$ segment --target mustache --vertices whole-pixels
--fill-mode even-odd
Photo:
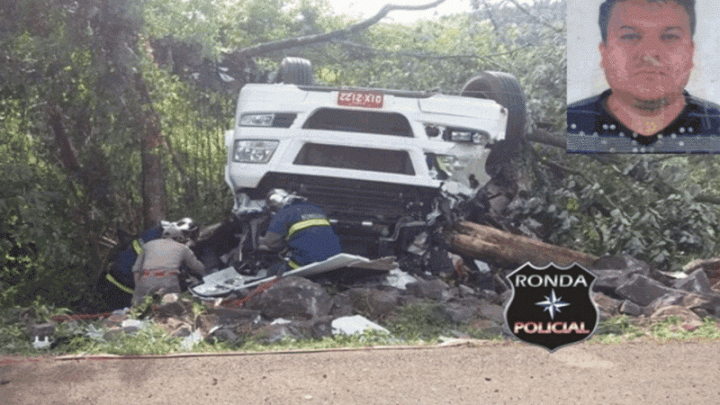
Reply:
[[[661,62],[656,58],[652,56],[648,55],[643,55],[634,65],[634,69],[635,73],[645,73],[666,74],[669,69],[669,66]]]
[[[654,57],[649,55],[642,55],[644,56],[640,59],[644,62],[654,67],[661,67],[662,63]]]

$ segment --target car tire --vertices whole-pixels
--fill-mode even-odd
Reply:
[[[505,140],[497,143],[492,147],[496,159],[499,151],[502,155],[513,155],[517,150],[524,139],[526,119],[526,99],[520,83],[513,75],[503,72],[486,71],[468,81],[461,90],[461,96],[494,100],[508,110],[508,120]]]
[[[301,85],[310,85],[314,84],[312,65],[309,60],[296,57],[285,57],[282,61],[279,67],[277,77],[277,82],[279,83]]]

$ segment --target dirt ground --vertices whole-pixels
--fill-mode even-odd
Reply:
[[[107,359],[81,359],[0,357],[0,403],[7,404],[282,404],[466,404],[681,404],[720,403],[720,342],[627,343],[619,345],[579,344],[563,348],[552,354],[541,348],[520,343],[488,343],[477,341],[441,347],[384,348],[285,353],[237,353],[218,355],[186,355],[174,357]]]

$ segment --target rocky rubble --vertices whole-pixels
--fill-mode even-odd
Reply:
[[[396,313],[400,307],[415,304],[434,304],[433,316],[437,316],[440,321],[458,325],[476,322],[489,331],[500,332],[502,323],[502,307],[499,302],[481,298],[471,287],[456,288],[439,279],[424,280],[417,279],[401,288],[385,285],[381,279],[348,288],[332,294],[327,291],[335,288],[327,288],[318,283],[301,277],[289,276],[281,279],[265,291],[249,299],[241,306],[234,307],[234,303],[246,297],[236,296],[219,306],[207,303],[206,313],[199,316],[196,325],[207,339],[234,343],[250,338],[264,342],[274,342],[283,338],[318,339],[344,331],[332,326],[337,321],[355,317],[354,325],[358,325],[360,315],[364,325],[379,325]],[[160,313],[167,304],[159,306],[154,312]],[[498,294],[487,294],[493,298]]]
[[[352,285],[338,286],[322,278],[315,280],[293,276],[284,277],[258,291],[242,291],[214,301],[202,301],[187,295],[168,294],[158,299],[143,312],[140,321],[130,318],[127,311],[118,311],[102,320],[101,327],[93,332],[109,341],[123,333],[131,333],[140,329],[150,320],[171,336],[185,339],[188,347],[200,340],[238,344],[248,340],[271,343],[285,338],[318,339],[340,333],[350,333],[368,328],[383,330],[382,324],[393,317],[403,307],[416,304],[431,304],[431,315],[446,325],[470,326],[486,335],[506,334],[504,324],[504,305],[511,295],[500,283],[463,284],[454,279],[427,275],[423,278],[394,269],[389,275],[362,280]],[[593,286],[592,295],[603,319],[620,314],[650,320],[660,320],[671,316],[680,317],[683,328],[691,330],[700,326],[704,317],[720,317],[720,272],[716,271],[717,264],[711,261],[694,263],[689,273],[672,274],[655,271],[646,264],[628,256],[609,256],[598,259],[589,269],[598,277]],[[29,326],[28,335],[39,338],[38,348],[47,347],[48,336],[52,340],[56,324],[52,322]]]
[[[332,326],[334,320],[360,315],[367,320],[380,324],[393,316],[402,307],[415,304],[433,304],[433,315],[444,322],[455,325],[470,325],[497,334],[503,333],[504,317],[504,305],[511,294],[500,285],[483,284],[486,288],[459,283],[455,280],[431,276],[424,278],[403,274],[414,281],[396,286],[388,285],[389,276],[364,281],[340,291],[333,285],[326,285],[301,277],[285,277],[261,293],[251,297],[241,306],[233,307],[233,302],[246,297],[242,295],[226,298],[225,303],[218,306],[206,303],[207,309],[185,333],[194,328],[201,330],[204,338],[232,342],[236,342],[249,337],[267,342],[274,342],[284,337],[317,339],[337,333]],[[698,327],[707,316],[720,317],[720,272],[713,273],[699,264],[689,273],[672,274],[655,271],[646,264],[629,256],[607,256],[597,260],[589,270],[598,276],[593,288],[593,298],[603,319],[619,314],[655,320],[677,315],[687,328]],[[183,317],[180,305],[176,302],[162,304],[153,309],[154,316],[162,324],[172,324],[169,319]]]
[[[646,264],[629,256],[613,256],[598,259],[590,269],[598,278],[593,286],[593,299],[601,311],[602,318],[620,314],[636,317],[645,317],[653,319],[661,319],[670,316],[678,316],[689,326],[697,326],[702,318],[709,316],[720,317],[720,280],[710,267],[704,268],[703,264],[698,262],[692,272],[672,274],[655,271]],[[713,275],[712,280],[707,274]]]

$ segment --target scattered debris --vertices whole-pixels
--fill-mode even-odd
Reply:
[[[189,335],[181,342],[180,346],[181,350],[189,351],[193,349],[197,344],[203,341],[203,336],[201,330],[196,330]]]
[[[192,293],[199,298],[208,299],[225,296],[232,292],[236,292],[252,288],[277,279],[277,276],[242,276],[232,266],[218,272],[203,277],[203,284],[189,288]],[[381,272],[386,272],[396,266],[393,256],[372,261],[363,257],[341,253],[321,262],[312,263],[285,273],[284,277],[294,276],[303,277],[309,277],[344,268],[371,270]]]
[[[388,275],[385,281],[385,285],[390,286],[396,288],[400,290],[405,290],[407,285],[414,282],[417,282],[417,278],[416,278],[398,268],[396,269],[390,270]]]
[[[36,335],[32,344],[33,348],[40,350],[49,349],[51,345],[51,343],[48,336],[44,336],[42,341],[38,338],[40,337]]]
[[[388,330],[360,315],[353,316],[350,316],[338,318],[331,322],[333,334],[337,334],[352,335],[357,333],[361,334],[369,330],[378,331],[384,333],[391,334]]]
[[[411,275],[396,267],[387,271],[391,260],[373,261],[351,257],[356,263],[382,269],[371,276],[348,285],[328,283],[327,275],[334,266],[311,266],[303,270],[313,274],[310,278],[288,275],[263,288],[234,288],[213,300],[201,299],[188,295],[167,294],[156,299],[144,313],[144,319],[132,319],[130,310],[118,310],[103,319],[100,324],[84,324],[65,320],[61,328],[54,322],[27,326],[27,331],[34,348],[42,350],[54,347],[58,330],[71,330],[97,341],[112,341],[123,335],[135,333],[153,324],[160,327],[171,337],[181,338],[180,350],[190,351],[202,341],[238,344],[249,339],[269,343],[287,339],[318,339],[339,334],[350,335],[371,330],[392,335],[380,324],[406,306],[421,303],[432,303],[432,317],[454,325],[466,325],[493,335],[503,334],[504,307],[509,295],[501,283],[489,289],[463,284],[450,278],[446,281],[431,275]],[[654,322],[674,317],[679,320],[677,327],[688,331],[698,329],[706,316],[720,316],[720,293],[711,287],[713,280],[701,269],[694,269],[686,278],[674,278],[655,271],[646,264],[628,256],[608,256],[596,260],[588,269],[598,276],[592,296],[603,318],[621,314]],[[227,269],[205,278],[205,284],[221,284],[230,279],[248,277]],[[493,272],[502,273],[503,269],[494,268]]]

